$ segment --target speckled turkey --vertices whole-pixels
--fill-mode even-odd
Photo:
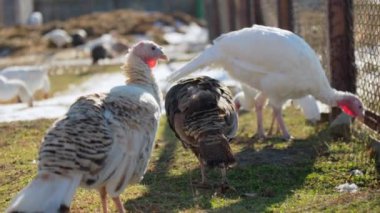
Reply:
[[[226,167],[236,162],[228,142],[235,136],[238,125],[238,116],[233,103],[231,93],[227,87],[222,85],[219,81],[205,76],[180,81],[168,91],[165,101],[165,107],[170,127],[181,141],[185,148],[190,148],[200,162],[200,166],[202,177],[201,187],[208,185],[205,174],[205,166],[214,167],[220,167],[222,172],[222,189],[228,187],[226,175]]]
[[[37,176],[14,198],[6,212],[69,212],[70,205],[77,187],[81,186],[99,190],[104,213],[108,212],[107,203],[107,194],[111,196],[119,213],[124,213],[125,210],[119,196],[129,184],[138,183],[145,174],[154,144],[154,140],[161,112],[161,95],[151,70],[156,64],[159,59],[168,59],[159,46],[151,41],[142,41],[132,47],[126,57],[126,61],[122,68],[127,78],[126,84],[114,87],[109,93],[93,94],[81,97],[72,105],[66,115],[55,122],[46,134],[40,147],[38,170]]]

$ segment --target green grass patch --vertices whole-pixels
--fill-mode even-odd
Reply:
[[[285,120],[291,132],[296,139],[291,142],[284,142],[275,138],[264,141],[257,141],[249,145],[256,130],[256,123],[254,113],[247,113],[240,116],[238,136],[232,143],[232,148],[238,161],[237,165],[229,170],[227,174],[231,185],[236,188],[236,192],[230,191],[225,194],[220,194],[217,187],[213,189],[199,189],[193,186],[191,182],[201,180],[198,162],[193,154],[184,148],[174,135],[168,126],[164,116],[161,121],[156,140],[156,145],[146,175],[141,183],[128,187],[122,195],[126,209],[132,212],[279,212],[380,212],[380,193],[377,174],[373,160],[368,156],[366,139],[354,137],[350,140],[334,140],[328,136],[326,124],[311,125],[307,124],[300,113],[294,109],[289,109],[284,112]],[[29,182],[36,175],[37,166],[34,162],[37,156],[38,148],[44,133],[53,121],[48,119],[39,121],[7,123],[0,124],[0,211],[4,211],[13,196]],[[99,194],[94,190],[79,189],[76,194],[72,206],[72,212],[101,212]],[[346,182],[352,182],[357,184],[360,189],[357,193],[338,193],[335,187]],[[220,182],[221,177],[219,169],[208,169],[207,174],[211,182],[216,184]],[[359,169],[365,174],[361,176],[350,176],[350,170]],[[271,112],[265,111],[265,126],[269,126]],[[110,208],[115,209],[110,200]]]

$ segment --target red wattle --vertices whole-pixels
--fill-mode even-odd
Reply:
[[[350,108],[346,103],[338,103],[339,107],[343,110],[342,111],[349,115],[353,117],[357,116],[356,115]]]
[[[153,59],[150,59],[146,61],[146,63],[150,68],[154,68],[157,64],[157,60]]]

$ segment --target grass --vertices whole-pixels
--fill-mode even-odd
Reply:
[[[348,141],[331,139],[326,130],[327,124],[321,124],[314,126],[308,125],[298,111],[293,109],[288,109],[285,113],[285,120],[292,133],[297,139],[291,142],[284,142],[274,138],[264,142],[256,142],[250,146],[246,145],[252,140],[251,136],[255,131],[255,116],[251,114],[243,114],[240,118],[240,125],[237,138],[232,142],[232,148],[239,163],[227,173],[231,185],[236,188],[236,192],[231,191],[223,195],[219,193],[217,189],[198,189],[191,186],[192,181],[200,180],[200,174],[197,161],[193,154],[183,148],[171,131],[166,122],[166,117],[162,118],[156,140],[156,144],[147,173],[141,183],[128,187],[122,195],[126,209],[132,212],[277,212],[380,212],[380,193],[377,174],[373,160],[370,159],[366,149],[367,142],[365,138],[353,138]],[[31,180],[36,173],[37,167],[35,163],[39,145],[45,131],[53,121],[49,120],[0,124],[0,211],[4,211],[13,196]],[[76,194],[72,206],[72,212],[101,212],[99,194],[94,190],[79,189]],[[335,186],[350,181],[356,183],[360,188],[359,192],[353,194],[336,192]],[[208,177],[213,183],[218,183],[220,179],[220,172],[216,170],[207,170]],[[353,169],[359,169],[364,172],[363,176],[350,177],[349,171]],[[267,117],[266,126],[269,125],[270,113],[266,112]],[[111,209],[115,208],[111,203]]]

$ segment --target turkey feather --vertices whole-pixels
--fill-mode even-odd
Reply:
[[[203,67],[213,65],[211,64],[217,65],[219,61],[223,59],[220,55],[219,52],[218,48],[214,46],[211,46],[206,49],[199,55],[193,59],[185,66],[168,77],[168,82],[173,82],[183,77],[188,75],[197,70],[203,68]]]
[[[238,126],[238,117],[233,104],[231,93],[226,86],[222,85],[218,80],[204,76],[180,81],[167,92],[165,103],[165,107],[167,114],[169,125],[176,135],[182,142],[185,148],[190,148],[198,159],[202,165],[206,165],[211,167],[220,166],[224,168],[236,162],[229,145],[229,141],[235,136]]]
[[[55,174],[48,174],[41,172],[37,177],[33,179],[31,183],[21,191],[19,193],[13,200],[7,211],[8,212],[12,212],[13,209],[17,208],[17,211],[22,212],[59,212],[60,209],[67,208],[68,210],[76,189],[79,185],[81,178],[81,174],[69,176],[62,176]]]

